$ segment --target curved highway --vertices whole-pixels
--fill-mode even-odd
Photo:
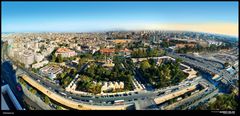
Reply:
[[[73,94],[65,91],[64,89],[50,81],[45,78],[44,78],[29,71],[23,67],[18,64],[17,62],[12,59],[8,57],[11,61],[15,65],[19,68],[16,68],[22,71],[29,77],[31,81],[39,84],[39,85],[43,87],[47,90],[55,95],[55,94],[71,101],[80,102],[78,103],[94,106],[102,106],[100,107],[107,106],[114,106],[113,102],[116,100],[124,100],[126,105],[131,105],[135,104],[138,100],[147,101],[147,100],[151,101],[156,98],[160,97],[159,93],[163,92],[176,90],[177,87],[180,91],[181,90],[188,87],[187,84],[188,83],[197,83],[203,79],[201,78],[202,79],[186,82],[184,82],[178,85],[170,87],[168,87],[154,91],[145,91],[131,92],[129,93],[127,92],[123,94],[110,95],[100,96],[84,96],[76,94]],[[147,105],[155,105],[152,102]],[[63,95],[59,93],[64,93],[67,95]],[[4,54],[6,54],[6,51],[4,51]]]

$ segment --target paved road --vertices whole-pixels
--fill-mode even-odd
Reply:
[[[100,103],[99,105],[103,105],[104,103],[111,102],[117,100],[124,99],[126,101],[135,101],[139,99],[143,99],[150,98],[157,96],[158,93],[146,91],[140,91],[142,92],[138,92],[138,94],[134,93],[131,94],[133,95],[129,95],[125,96],[124,95],[115,97],[95,97],[95,99],[92,98],[94,97],[85,97],[74,94],[71,94],[67,92],[64,92],[68,95],[66,96],[71,96],[73,99],[80,100],[83,102],[87,100],[92,100],[93,102]],[[45,84],[44,84],[43,80],[41,81],[44,86],[48,86],[47,84],[50,84],[48,85],[52,85],[54,84],[47,82],[49,83]],[[36,79],[34,80],[40,79],[34,76],[32,76],[31,77]],[[55,85],[51,87],[53,91],[54,87],[58,87]],[[175,88],[166,88],[166,90],[173,89]],[[112,105],[110,104],[105,104],[108,105]],[[27,71],[26,73],[28,73]],[[50,87],[48,87],[46,87],[48,88]],[[163,89],[162,91],[164,91]]]
[[[158,110],[159,109],[155,103],[153,99],[140,99],[136,101],[135,102],[136,106],[136,110],[144,110],[142,109],[147,110]]]
[[[111,102],[115,100],[124,99],[127,101],[130,100],[143,97],[146,95],[149,95],[149,92],[145,93],[145,92],[138,94],[133,94],[129,96],[130,95],[126,96],[110,97],[98,98],[94,99],[94,100],[93,99],[92,97],[80,96],[76,94],[72,94],[68,92],[64,91],[65,90],[61,88],[53,83],[52,83],[47,80],[42,78],[35,74],[33,74],[27,70],[20,66],[18,68],[24,72],[29,76],[35,80],[37,81],[38,79],[40,80],[40,84],[41,84],[47,88],[50,89],[51,86],[51,91],[55,92],[55,90],[58,90],[59,92],[63,92],[67,94],[67,96],[70,96],[75,99],[83,101],[90,100],[101,103],[102,105],[102,103],[111,101]]]
[[[192,108],[197,106],[201,103],[205,103],[206,102],[218,94],[219,94],[219,90],[217,89],[215,90],[209,94],[205,97],[204,97],[197,101],[187,107],[188,109],[192,109]]]
[[[183,61],[189,65],[194,66],[194,67],[204,69],[206,71],[216,74],[220,75],[220,79],[221,78],[225,79],[228,83],[229,84],[236,88],[237,88],[235,84],[234,86],[234,82],[233,80],[234,78],[229,74],[230,73],[226,71],[222,65],[222,64],[216,61],[213,62],[212,60],[205,60],[207,59],[192,56],[183,54],[179,54],[171,53],[168,55],[175,57],[177,57],[183,59]]]
[[[237,88],[235,84],[234,86],[234,78],[225,70],[223,65],[222,64],[222,63],[216,61],[210,60],[203,58],[195,57],[187,55],[183,55],[171,54],[173,57],[177,57],[183,59],[183,61],[189,65],[194,66],[194,67],[204,69],[206,71],[214,73],[220,75],[220,78],[225,79],[228,83],[226,84],[229,84],[234,87]],[[218,94],[219,90],[217,89],[216,89],[213,91],[210,90],[211,91],[208,96],[200,97],[200,100],[197,101],[185,108],[190,108],[190,109],[197,106],[198,105],[202,105],[199,103],[203,103],[207,101],[212,97]],[[210,84],[208,84],[212,86],[214,85]],[[207,82],[209,83],[208,80]]]
[[[99,103],[99,105],[104,105],[102,104],[106,103],[106,105],[112,105],[108,103],[116,100],[123,99],[126,101],[130,101],[129,102],[135,101],[140,99],[153,98],[157,96],[159,94],[155,92],[144,91],[140,91],[142,92],[138,92],[138,94],[132,93],[132,95],[130,95],[124,96],[124,95],[116,97],[117,96],[113,97],[95,97],[95,99],[92,98],[94,97],[85,97],[74,94],[71,94],[67,92],[65,92],[68,95],[66,96],[71,96],[73,99],[80,100],[79,102],[83,102],[87,100],[91,100],[96,103]],[[56,87],[58,87],[52,83],[51,83],[46,80],[42,79],[40,83],[48,88],[50,88],[46,86],[51,85],[49,86],[53,89],[52,90]],[[33,76],[30,76],[36,80],[41,79],[41,77],[37,77],[37,75],[33,75],[30,73],[26,71],[27,75],[28,74]],[[167,88],[160,90],[162,91],[166,91],[172,89],[174,89],[174,87]],[[178,86],[183,86],[185,83],[181,84]],[[56,89],[60,91],[62,90],[60,89]],[[176,85],[175,89],[177,87]],[[63,92],[65,91],[61,91]],[[153,105],[152,103],[151,105]],[[54,86],[51,86],[52,85]]]
[[[44,78],[43,78],[38,75],[32,73],[23,67],[19,66],[17,63],[12,60],[11,60],[18,68],[19,69],[26,73],[28,76],[38,82],[37,80],[39,79],[40,80],[40,84],[47,88],[53,92],[57,91],[65,93],[69,98],[70,96],[73,97],[68,99],[70,99],[88,104],[103,105],[112,105],[110,102],[117,100],[124,99],[126,102],[140,101],[139,103],[141,108],[149,109],[148,108],[148,106],[153,106],[153,109],[157,109],[156,108],[154,105],[154,104],[151,99],[159,96],[159,92],[164,91],[171,90],[169,89],[174,89],[174,87],[167,88],[160,90],[156,92],[150,91],[141,91],[137,93],[133,93],[126,95],[117,96],[107,97],[103,97],[91,96],[87,97],[69,93],[65,91],[59,86],[55,84],[50,82]],[[183,89],[186,84],[187,83],[182,83],[184,84],[179,84],[177,87],[183,86],[182,87],[181,89]],[[92,99],[93,103],[85,102],[88,101]],[[200,63],[194,61],[192,62],[197,63],[199,64]],[[140,73],[136,71],[136,75]],[[140,74],[138,78],[142,78]],[[143,83],[144,81],[143,79],[143,81],[141,80]],[[184,61],[186,60],[185,58]],[[198,64],[194,64],[196,65]],[[196,81],[195,83],[197,83]]]
[[[209,85],[208,89],[204,90],[206,89],[201,90],[202,92],[195,94],[192,95],[187,98],[186,98],[182,100],[176,104],[175,104],[170,107],[167,108],[172,110],[177,108],[182,105],[192,103],[194,103],[192,102],[200,99],[201,102],[202,100],[201,99],[205,98],[206,93],[207,94],[210,94],[214,92],[215,87],[210,85],[209,84],[210,83],[206,82],[206,80],[203,80],[201,81],[207,83]]]

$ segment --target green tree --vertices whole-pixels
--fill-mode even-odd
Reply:
[[[71,69],[70,73],[68,73],[72,75],[70,76],[75,76],[77,72],[77,70],[75,69]]]
[[[228,67],[230,65],[229,62],[225,62],[224,65],[224,67]]]
[[[31,93],[35,95],[36,95],[37,91],[36,89],[32,89]]]
[[[51,62],[55,62],[56,61],[56,57],[55,54],[52,54],[51,57]]]
[[[145,70],[151,67],[151,66],[148,61],[149,60],[144,60],[146,61],[142,61],[140,65],[140,68],[143,70]]]
[[[62,63],[63,62],[63,58],[62,55],[58,54],[56,60],[58,63]]]
[[[238,104],[238,100],[236,96],[232,93],[233,94],[226,94],[220,95],[216,97],[216,101],[212,103],[209,103],[209,109],[212,110],[236,110]]]
[[[33,68],[32,71],[35,73],[37,73],[37,69]]]
[[[163,41],[160,45],[164,48],[168,48],[169,47],[169,43],[165,41]]]
[[[166,79],[170,79],[171,78],[169,66],[165,66],[164,70],[163,68],[164,76]]]
[[[30,86],[28,90],[32,93],[33,88],[31,87]]]
[[[182,61],[182,59],[178,58],[176,58],[176,63],[181,63]]]
[[[62,55],[59,55],[59,63],[62,63],[63,62],[63,58]]]
[[[57,110],[62,110],[62,107],[58,105],[56,107]]]
[[[50,104],[50,100],[47,95],[46,97],[45,95],[44,102],[49,105]]]
[[[66,76],[66,72],[64,72],[60,74],[61,79],[62,79]]]
[[[123,47],[123,45],[121,44],[117,44],[115,47],[116,51],[118,51],[122,49]]]

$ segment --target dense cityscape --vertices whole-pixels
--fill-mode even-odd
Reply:
[[[122,15],[115,3],[105,3],[112,7],[113,11],[104,11],[103,7],[100,3],[97,9],[93,9],[83,13],[81,18],[77,17],[78,13],[95,6],[90,3],[77,3],[73,5],[67,3],[70,7],[59,7],[62,11],[54,11],[60,3],[53,8],[44,4],[52,12],[44,12],[44,16],[36,9],[43,3],[29,3],[29,6],[20,7],[15,4],[5,2],[4,7],[4,30],[1,34],[1,110],[114,110],[212,110],[225,111],[229,110],[233,111],[237,110],[239,99],[239,42],[238,35],[227,26],[220,27],[224,23],[220,23],[215,29],[214,25],[208,24],[209,28],[204,28],[204,31],[194,30],[196,27],[185,29],[190,24],[179,26],[185,30],[179,30],[176,23],[174,29],[160,29],[136,28],[122,28],[120,23],[111,22],[107,23],[102,23],[100,19],[107,15],[101,14],[107,12],[113,15],[110,19],[115,20],[113,17],[117,12]],[[157,3],[157,7],[152,3],[145,3],[152,5],[155,11],[162,13],[161,3]],[[58,12],[70,16],[63,17],[63,24],[57,24],[60,21]],[[81,20],[84,15],[89,22],[80,21],[74,22],[74,18]],[[136,18],[138,13],[134,14],[129,10],[129,18]],[[154,13],[145,16],[154,19],[157,17]],[[31,29],[30,26],[39,23],[41,26]],[[141,6],[140,10],[149,7],[139,3],[137,5]],[[87,26],[78,26],[77,22],[86,23]],[[74,11],[68,9],[74,9],[76,6],[83,9]],[[47,15],[50,19],[36,19]],[[32,11],[27,11],[31,5],[35,6]],[[90,12],[90,11],[98,11],[102,16]],[[131,27],[132,22],[128,25],[127,20],[125,27]],[[66,12],[75,12],[72,17]],[[199,15],[213,15],[211,13],[205,14],[200,12]],[[133,3],[119,3],[120,5],[128,5]],[[12,20],[12,17],[18,17],[20,20]],[[223,16],[227,17],[228,12],[223,12]],[[51,24],[58,27],[52,30]],[[55,14],[56,22],[51,19]],[[79,27],[87,29],[84,31],[79,30]],[[172,11],[180,9],[175,6]],[[70,27],[65,20],[72,23]],[[204,6],[208,9],[206,3],[200,5]],[[211,4],[209,10],[215,5]],[[195,19],[188,18],[190,22]],[[23,10],[25,15],[20,15]],[[224,28],[226,33],[221,33]],[[23,17],[32,14],[25,19]],[[24,22],[29,23],[25,27]],[[94,25],[97,21],[100,25]],[[111,29],[111,23],[115,24]],[[223,28],[216,32],[219,27]],[[11,7],[17,9],[9,10]],[[147,12],[140,12],[141,15]],[[71,29],[76,29],[76,31],[71,31]],[[193,6],[198,4],[191,3]],[[96,18],[92,19],[93,14]],[[222,7],[223,10],[228,8]],[[170,5],[165,3],[165,6]],[[101,12],[101,7],[104,12]],[[169,14],[169,21],[171,17]]]
[[[202,33],[186,32],[154,31],[111,31],[113,32],[91,33],[14,33],[2,34],[2,77],[6,77],[10,73],[16,75],[16,83],[20,83],[21,87],[17,92],[28,91],[29,95],[22,95],[30,98],[23,98],[38,102],[36,104],[22,102],[27,109],[44,109],[49,110],[58,109],[104,109],[138,109],[136,110],[151,109],[156,110],[191,109],[234,110],[237,105],[239,71],[238,66],[238,42],[231,38]],[[3,83],[9,81],[2,78]],[[225,105],[226,99],[230,99],[227,104]],[[234,41],[227,41],[229,39]]]

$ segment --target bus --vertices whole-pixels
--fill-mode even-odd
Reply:
[[[116,100],[115,99],[114,104],[120,105],[121,103],[121,105],[124,104],[124,100]]]

